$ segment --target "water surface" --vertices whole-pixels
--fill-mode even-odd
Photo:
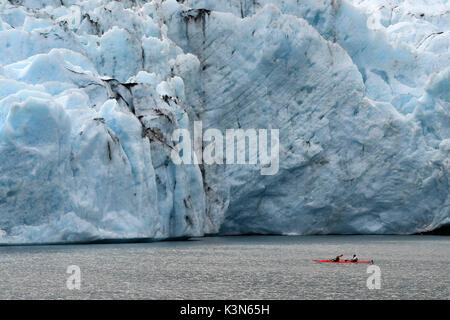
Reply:
[[[0,247],[0,299],[235,299],[449,299],[450,237],[440,236],[294,236],[290,237],[274,236],[205,237],[188,241],[130,244],[68,245],[46,246]],[[355,253],[362,259],[373,259],[381,271],[381,290],[369,290],[366,285],[368,264],[323,264],[312,262],[312,259],[330,258],[342,252],[348,257]],[[81,270],[81,290],[67,290],[66,281],[69,276],[66,272],[69,265],[78,265]]]

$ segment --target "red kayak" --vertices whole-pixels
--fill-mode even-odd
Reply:
[[[354,263],[352,264],[357,263],[373,263],[373,260],[367,261],[361,261],[353,262],[349,260],[344,260],[337,262],[330,260],[314,260],[314,259],[312,260],[316,262],[329,263]]]

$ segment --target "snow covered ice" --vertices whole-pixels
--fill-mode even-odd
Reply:
[[[321,234],[336,233],[405,234],[431,230],[450,223],[450,3],[446,0],[231,0],[227,1],[199,0],[108,1],[104,0],[0,0],[0,243],[78,242],[105,239],[151,238],[156,239],[222,234],[266,233],[289,234]],[[270,176],[260,175],[260,168],[248,165],[175,165],[169,156],[174,147],[171,135],[176,129],[192,129],[193,121],[202,121],[204,129],[280,129],[279,173]]]

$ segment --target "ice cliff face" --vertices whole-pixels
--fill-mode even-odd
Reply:
[[[243,233],[410,233],[428,230],[450,223],[449,171],[450,161],[450,5],[447,1],[289,0],[251,0],[57,1],[1,1],[0,19],[0,242],[56,242],[119,238],[159,238],[198,236],[208,233],[238,234]],[[205,129],[272,128],[280,129],[280,172],[271,176],[261,175],[258,167],[246,165],[175,165],[169,157],[175,145],[170,136],[177,129],[192,129],[193,120],[201,120]]]

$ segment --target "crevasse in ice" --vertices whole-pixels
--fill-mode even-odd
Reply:
[[[436,1],[414,0],[228,0],[155,0],[151,1],[59,0],[0,1],[0,243],[72,242],[105,239],[149,238],[158,239],[219,234],[274,233],[282,234],[387,233],[403,234],[429,230],[450,223],[449,171],[450,161],[450,4],[445,0]],[[192,129],[192,121],[202,121],[204,129],[275,128],[280,130],[279,172],[271,176],[261,175],[258,167],[246,165],[175,165],[169,158],[174,147],[171,134],[178,129]]]

